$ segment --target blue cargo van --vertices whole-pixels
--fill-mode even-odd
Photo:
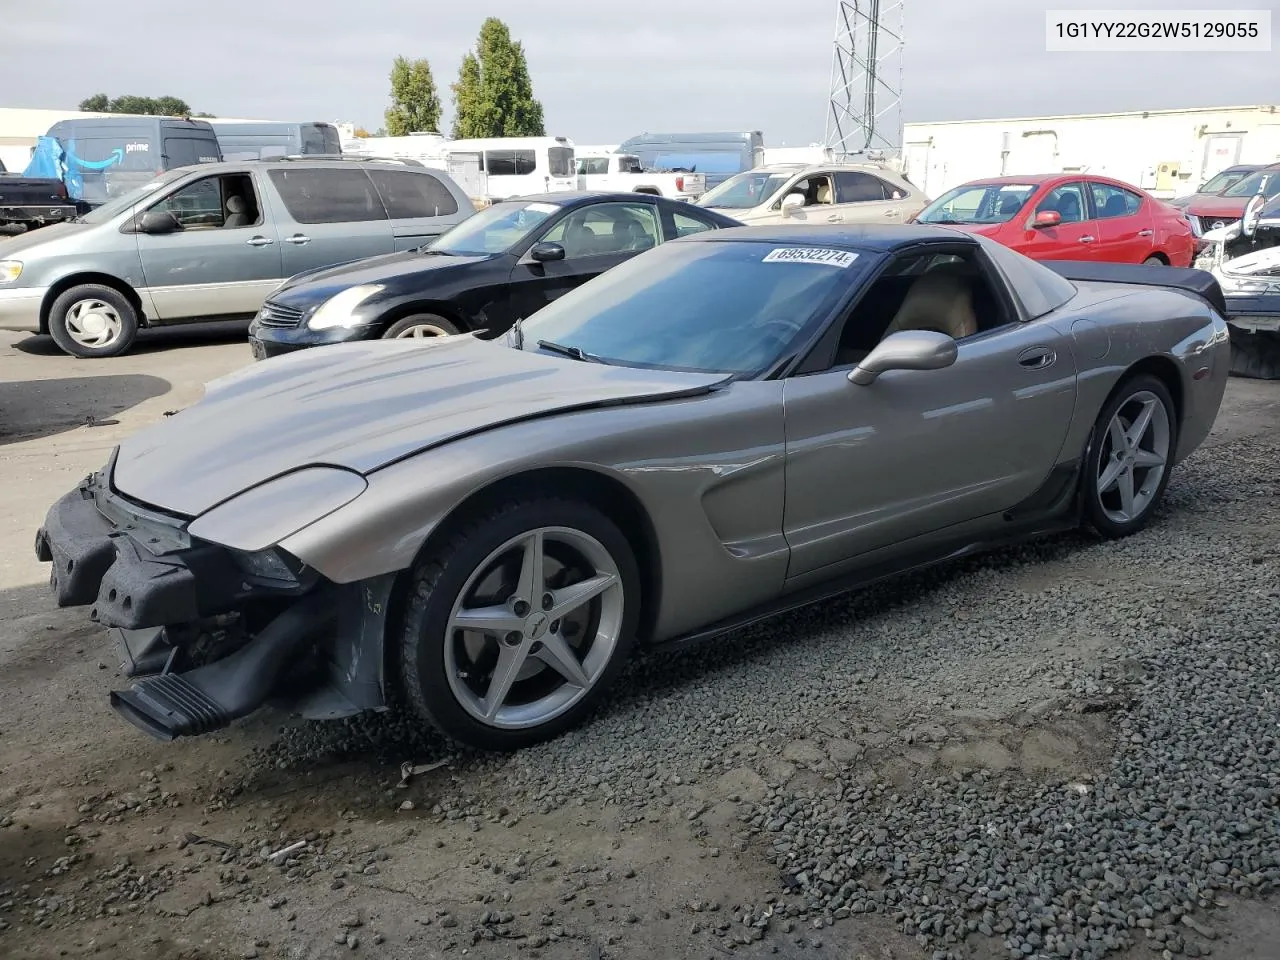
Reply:
[[[255,159],[272,159],[289,156],[324,155],[333,156],[342,154],[340,135],[335,125],[324,122],[284,122],[268,121],[246,122],[212,120],[211,124],[216,134],[225,160],[236,161]]]
[[[176,168],[221,161],[222,156],[216,134],[208,121],[131,115],[127,116],[71,119],[58,122],[49,129],[47,136],[57,140],[63,151],[62,161],[66,169],[65,179],[71,196],[95,206],[151,181],[158,175]]]
[[[643,133],[627,140],[616,148],[615,153],[637,156],[646,169],[704,173],[708,190],[736,174],[760,165],[763,161],[764,144],[762,131],[743,132],[718,132],[662,134]]]

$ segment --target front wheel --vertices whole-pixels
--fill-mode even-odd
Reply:
[[[49,319],[49,333],[64,352],[82,358],[96,358],[117,356],[127,351],[136,339],[138,327],[137,311],[125,296],[114,288],[97,284],[84,284],[65,291],[52,304]]]
[[[383,334],[382,338],[423,338],[455,335],[461,332],[458,327],[447,319],[436,314],[422,313],[402,318],[391,325]]]
[[[1167,485],[1177,444],[1176,410],[1168,390],[1157,377],[1139,374],[1122,383],[1102,410],[1095,424],[1084,466],[1083,487],[1085,521],[1098,533],[1107,538],[1119,538],[1138,532],[1148,523]]]
[[[604,514],[583,503],[553,498],[531,498],[490,511],[415,565],[401,648],[400,677],[407,701],[418,713],[455,741],[483,750],[511,750],[552,738],[580,721],[612,684],[630,652],[639,612],[639,576],[634,556],[623,533]]]

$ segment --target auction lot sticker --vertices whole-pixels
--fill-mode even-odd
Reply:
[[[764,257],[762,262],[791,262],[824,264],[847,268],[858,258],[856,253],[837,249],[802,247],[791,247],[789,248],[776,248]]]

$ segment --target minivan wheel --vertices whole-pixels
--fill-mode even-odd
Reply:
[[[136,337],[138,328],[137,311],[124,295],[109,286],[86,284],[71,288],[57,297],[51,308],[49,319],[49,332],[58,346],[66,353],[80,358],[94,358],[118,356],[130,349]]]
[[[420,313],[402,318],[391,325],[383,334],[383,338],[420,338],[456,335],[461,332],[456,325],[438,314]]]

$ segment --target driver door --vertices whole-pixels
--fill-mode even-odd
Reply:
[[[513,318],[527,318],[547,304],[605,271],[657,245],[662,236],[656,205],[642,202],[607,202],[580,207],[569,212],[539,237],[537,242],[555,242],[565,248],[565,259],[545,262],[533,260],[526,251],[511,271],[510,284]]]
[[[253,316],[266,296],[283,278],[282,259],[275,225],[265,213],[256,177],[248,173],[205,176],[190,181],[145,209],[172,213],[182,228],[166,234],[135,234],[145,285],[139,292],[152,305],[148,313],[162,322],[205,317]],[[242,213],[232,216],[228,208],[235,197]]]
[[[1023,322],[1011,318],[1004,300],[978,296],[972,299],[979,332],[958,340],[958,357],[952,366],[933,370],[891,370],[864,387],[848,380],[853,361],[786,380],[786,497],[784,531],[792,551],[787,578],[834,575],[912,546],[911,541],[981,517],[997,515],[1032,496],[1047,479],[1066,436],[1075,403],[1075,369],[1070,344],[1045,320]],[[854,308],[847,323],[874,326],[869,342],[876,342],[893,312],[893,284],[903,282],[889,268]],[[994,282],[989,267],[982,272],[987,283]]]

